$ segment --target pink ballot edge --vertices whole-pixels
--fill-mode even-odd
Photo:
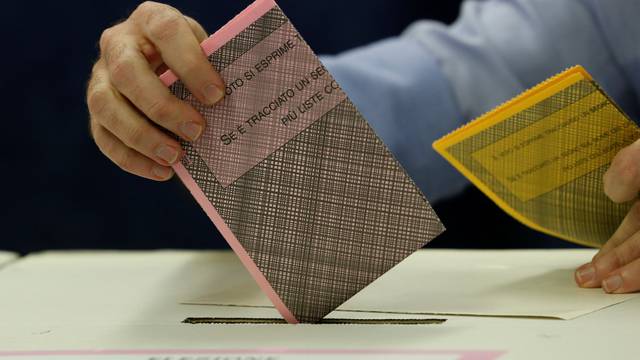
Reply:
[[[180,162],[173,166],[174,170],[183,183],[188,189],[201,207],[239,258],[242,263],[259,286],[287,322],[296,325],[298,321],[276,292],[223,219],[186,169]],[[225,25],[201,43],[201,47],[207,56],[220,48],[238,34],[253,23],[276,5],[275,0],[256,0]],[[172,85],[179,78],[169,69],[159,77],[166,86]]]
[[[457,360],[495,360],[504,355],[507,351],[485,350],[447,350],[393,349],[377,349],[373,348],[361,349],[356,348],[344,349],[335,348],[319,349],[273,348],[260,348],[206,349],[122,349],[60,350],[22,350],[0,351],[0,357],[6,357],[27,356],[31,357],[72,356],[87,356],[116,355],[120,356],[127,355],[135,356],[142,355],[154,356],[158,354],[175,355],[216,355],[220,354],[231,355],[242,355],[246,354],[261,355],[266,353],[280,355],[326,355],[330,356],[341,355],[391,355],[418,356],[422,355],[439,356],[451,355],[456,356]]]
[[[248,254],[241,244],[219,214],[184,166],[180,163],[173,166],[177,175],[188,189],[199,204],[239,258],[242,263],[259,286],[287,322],[293,324],[297,324],[298,322],[294,315],[290,311]]]

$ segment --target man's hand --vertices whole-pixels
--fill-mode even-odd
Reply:
[[[607,293],[628,293],[640,290],[640,201],[637,200],[614,234],[590,262],[578,268],[575,275],[576,281],[581,287],[602,287]],[[608,197],[615,202],[620,203],[636,199],[640,189],[640,139],[618,153],[604,177],[604,190]]]
[[[159,128],[164,128],[187,140],[196,140],[202,133],[205,123],[200,114],[192,107],[176,98],[160,80],[157,75],[169,68],[179,77],[198,100],[204,104],[213,105],[223,97],[224,82],[209,64],[199,44],[208,35],[198,23],[169,6],[146,1],[138,7],[126,21],[105,30],[100,39],[101,56],[94,66],[87,90],[87,102],[90,114],[90,125],[91,133],[98,147],[106,156],[123,169],[131,173],[154,180],[168,180],[173,174],[171,166],[181,158],[182,151],[178,142]]]

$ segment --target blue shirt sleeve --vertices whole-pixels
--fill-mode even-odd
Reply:
[[[380,42],[344,53],[337,57],[322,58],[324,63],[367,120],[429,199],[433,200],[455,192],[466,186],[466,180],[430,147],[433,141],[450,131],[458,124],[463,123],[448,80],[442,72],[436,61],[417,40],[409,36],[405,36]]]
[[[584,65],[609,94],[630,114],[637,115],[638,99],[626,64],[620,63],[617,48],[640,48],[639,39],[625,41],[634,30],[637,34],[640,24],[635,20],[623,29],[614,29],[620,24],[610,18],[629,18],[640,10],[640,1],[612,0],[605,9],[598,0],[491,0],[486,1],[466,1],[456,22],[449,26],[433,21],[420,21],[412,25],[401,36],[385,40],[335,56],[324,57],[323,61],[365,117],[430,200],[437,201],[456,193],[466,186],[466,180],[432,150],[433,141],[539,82],[575,64]]]

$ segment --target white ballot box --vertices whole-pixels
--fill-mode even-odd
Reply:
[[[572,281],[572,269],[591,258],[593,250],[479,251],[424,250],[409,258],[330,315],[326,323],[291,325],[272,320],[280,315],[263,298],[233,254],[225,251],[199,252],[54,252],[31,255],[9,263],[0,272],[0,360],[69,359],[203,360],[224,359],[253,360],[324,359],[520,359],[565,358],[595,359],[636,358],[640,353],[636,346],[640,305],[637,295],[608,296],[598,289],[578,289]]]
[[[17,256],[17,255],[13,253],[0,251],[0,268],[1,268],[6,264],[14,260]]]
[[[548,251],[544,250],[486,250],[478,251],[456,250],[424,250],[411,256],[341,306],[338,311],[360,311],[411,314],[431,314],[528,317],[572,319],[632,298],[638,295],[607,295],[600,289],[581,289],[574,283],[574,270],[593,256],[593,250]],[[270,303],[233,255],[229,253],[224,273],[213,267],[208,270],[208,276],[222,285],[192,290],[203,294],[191,299],[185,299],[182,303],[191,304],[269,307]]]

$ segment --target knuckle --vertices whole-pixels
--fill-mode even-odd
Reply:
[[[169,7],[163,7],[159,7],[147,14],[146,24],[150,37],[157,41],[165,41],[171,39],[177,34],[184,19],[177,11]]]
[[[101,52],[104,52],[108,47],[111,40],[112,32],[113,34],[113,29],[111,28],[106,28],[102,33],[99,39],[99,45]]]
[[[112,133],[124,143],[131,146],[132,142],[131,143],[130,137],[133,132],[123,121],[112,112],[108,112],[99,118],[94,119],[101,125]],[[112,153],[114,149],[105,149],[104,153]]]
[[[125,141],[124,141],[128,146],[136,148],[141,146],[140,145],[144,142],[145,136],[145,132],[142,126],[132,126],[127,133]]]
[[[597,275],[601,277],[604,277],[612,271],[618,268],[623,264],[622,259],[618,248],[614,248],[608,253],[600,259],[594,263]]]
[[[118,87],[122,87],[130,82],[135,71],[135,65],[132,58],[125,56],[120,56],[111,62],[110,67],[111,68],[110,75],[112,82]]]
[[[122,126],[121,122],[115,115],[112,111],[105,111],[101,116],[96,118],[96,121],[107,129],[114,133],[118,133]]]
[[[103,61],[100,59],[94,63],[91,70],[91,76],[90,81],[95,79],[96,80],[101,80],[101,76],[100,75],[103,69]]]
[[[149,115],[153,120],[161,122],[167,122],[172,118],[175,111],[174,107],[172,103],[166,99],[160,99],[151,103],[149,107]]]
[[[110,96],[109,92],[103,87],[94,87],[90,89],[87,98],[87,105],[90,113],[96,115],[103,115],[107,111]]]
[[[102,153],[108,157],[112,158],[114,153],[115,154],[117,150],[116,146],[116,142],[109,139],[104,136],[104,134],[98,131],[97,127],[93,126],[92,129],[94,140],[97,146]]]
[[[141,3],[140,3],[133,13],[132,16],[142,15],[147,14],[150,12],[152,12],[159,7],[163,5],[162,4],[152,1],[145,1]]]
[[[613,258],[614,268],[618,268],[622,266],[623,266],[629,262],[629,254],[625,251],[624,247],[617,247],[613,252]]]
[[[130,151],[123,150],[122,151],[118,151],[113,155],[113,159],[114,163],[122,169],[125,170],[131,170],[132,168],[132,161],[133,161],[132,157],[129,152]]]
[[[102,55],[104,55],[113,45],[123,33],[122,29],[123,29],[126,23],[120,23],[115,25],[108,28],[104,29],[100,36],[98,44]]]
[[[116,152],[115,143],[114,141],[109,141],[104,138],[104,136],[100,136],[97,132],[95,135],[95,140],[98,147],[102,152],[104,154],[108,156],[110,156]]]

